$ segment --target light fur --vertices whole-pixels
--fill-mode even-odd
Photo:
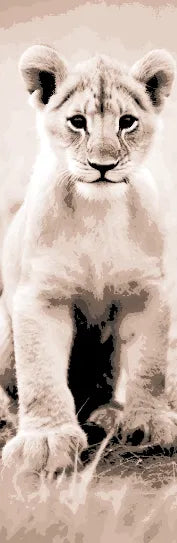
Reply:
[[[166,95],[170,93],[174,75],[174,64],[171,56],[164,52],[154,51],[131,70],[106,57],[94,58],[69,72],[56,52],[46,46],[36,46],[29,49],[22,57],[20,67],[33,105],[37,110],[37,126],[40,139],[40,149],[25,201],[16,215],[6,235],[3,253],[3,319],[6,312],[6,337],[14,337],[16,368],[19,396],[19,427],[17,435],[5,447],[3,453],[4,462],[18,461],[22,456],[27,467],[39,471],[46,469],[53,472],[72,463],[71,449],[86,447],[87,439],[77,420],[73,398],[67,383],[68,364],[75,331],[73,309],[75,305],[85,314],[89,324],[99,324],[104,342],[106,332],[113,335],[114,347],[114,401],[123,408],[116,411],[116,425],[122,424],[124,437],[143,426],[145,438],[164,443],[175,442],[177,415],[169,406],[169,399],[164,383],[168,357],[167,348],[170,323],[170,309],[165,288],[163,255],[164,249],[164,225],[159,204],[159,186],[143,164],[150,149],[158,126],[158,115]],[[72,128],[70,119],[76,115],[85,116],[87,123],[86,131]],[[135,120],[134,129],[120,129],[120,118],[130,114]],[[107,168],[106,181],[100,178],[99,168],[94,167]],[[109,318],[112,305],[116,308],[114,319]],[[1,351],[8,352],[1,337]],[[94,420],[99,420],[99,413],[95,413]],[[5,364],[3,357],[2,376]]]

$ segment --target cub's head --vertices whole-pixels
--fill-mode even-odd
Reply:
[[[132,172],[142,161],[151,145],[157,122],[157,118],[164,105],[165,97],[169,96],[174,78],[174,61],[170,54],[163,50],[155,50],[151,52],[129,69],[104,56],[97,57],[79,65],[74,70],[69,71],[66,64],[52,48],[45,46],[33,46],[24,53],[20,62],[20,68],[28,90],[32,97],[32,103],[38,110],[41,120],[42,131],[41,135],[49,144],[61,162],[63,172],[68,174],[75,182],[94,184],[94,186],[127,182]]]

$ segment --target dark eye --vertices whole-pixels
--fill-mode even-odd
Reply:
[[[84,116],[80,115],[75,115],[69,118],[68,119],[69,122],[73,127],[74,128],[78,130],[82,129],[86,130],[86,120]]]
[[[138,119],[135,117],[131,115],[124,115],[120,118],[119,123],[119,129],[121,130],[126,129],[130,131],[135,129],[137,127],[138,123]]]

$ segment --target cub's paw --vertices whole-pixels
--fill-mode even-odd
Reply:
[[[154,417],[152,419],[152,437],[154,442],[164,446],[170,447],[171,446],[177,447],[177,413],[171,409],[168,408],[154,413]]]
[[[156,407],[156,409],[150,407],[147,409],[140,408],[136,410],[132,410],[131,413],[126,416],[126,411],[122,427],[122,440],[124,444],[131,444],[136,446],[148,444],[151,445],[159,445],[163,447],[177,446],[177,413],[168,408],[160,408]]]
[[[101,406],[90,414],[88,422],[93,423],[103,428],[107,435],[110,432],[118,437],[120,445],[131,445],[136,447],[148,445],[159,445],[163,447],[168,447],[172,446],[177,447],[177,412],[169,408],[169,406],[164,402],[154,400],[150,405],[150,401],[146,405],[132,403],[131,407],[123,409],[120,405],[115,402]]]
[[[6,444],[2,452],[2,458],[4,466],[9,466],[13,464],[17,467],[23,465],[25,469],[32,472],[39,473],[43,470],[50,473],[54,473],[68,467],[72,467],[76,457],[83,449],[87,447],[87,440],[86,435],[77,424],[72,424],[66,423],[57,428],[41,430],[21,431]]]
[[[117,433],[117,431],[120,427],[122,422],[123,414],[123,407],[117,402],[113,401],[109,403],[101,406],[94,410],[89,417],[88,421],[89,423],[93,423],[102,428],[103,428],[106,433],[107,434],[112,431],[113,433]]]

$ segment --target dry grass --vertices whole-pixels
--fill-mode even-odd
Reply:
[[[91,461],[86,464],[84,470],[79,473],[75,472],[69,476],[62,474],[55,480],[46,479],[44,475],[39,477],[21,472],[15,473],[13,469],[1,470],[0,493],[1,497],[0,510],[1,525],[0,534],[1,543],[11,542],[18,543],[22,542],[27,543],[99,543],[130,543],[177,543],[177,502],[176,457],[165,454],[159,449],[153,457],[151,449],[140,450],[132,453],[122,449],[110,441],[103,455],[104,442],[98,450],[95,457],[91,455]]]
[[[103,441],[101,445],[96,447],[92,446],[83,456],[84,469],[78,473],[75,468],[73,475],[67,476],[63,473],[56,480],[29,474],[24,474],[23,470],[17,472],[13,469],[1,469],[0,486],[0,543],[10,542],[15,543],[128,543],[177,543],[177,496],[176,463],[177,457],[174,451],[163,451],[159,448],[153,449],[148,448],[124,446],[111,438],[108,443]],[[9,407],[0,395],[1,405],[1,421],[7,422],[1,427],[0,438],[0,446],[15,432],[9,412]],[[82,410],[80,416],[86,408],[84,401]],[[90,386],[94,391],[94,380]]]

